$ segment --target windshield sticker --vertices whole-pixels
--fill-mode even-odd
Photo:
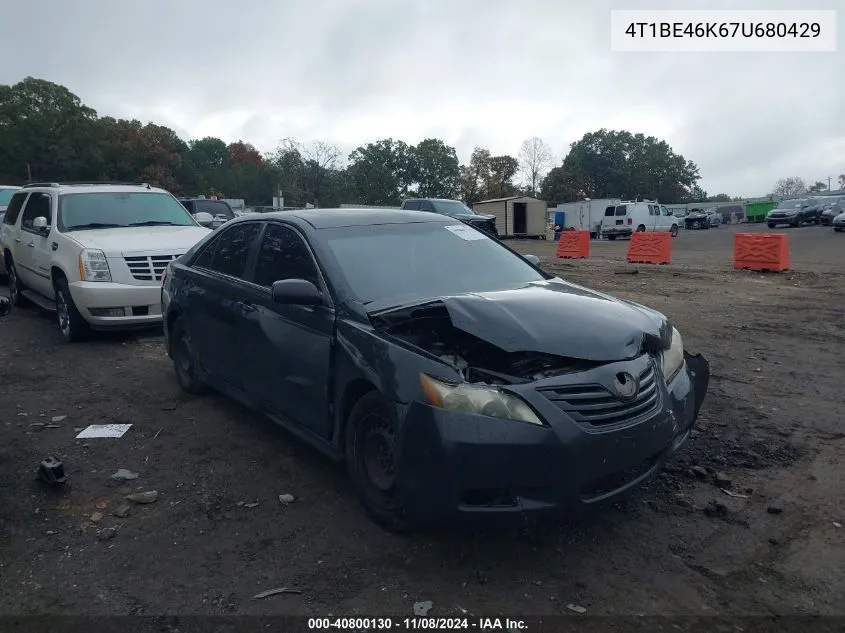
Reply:
[[[482,233],[466,225],[459,224],[457,225],[447,225],[445,228],[464,240],[468,241],[485,239],[485,235]]]

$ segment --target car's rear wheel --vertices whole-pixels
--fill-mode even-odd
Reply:
[[[183,319],[183,317],[178,317],[172,326],[171,351],[176,378],[179,385],[185,392],[196,395],[206,392],[208,388],[203,378],[199,358]]]
[[[10,258],[7,264],[8,285],[9,291],[9,298],[12,305],[16,307],[21,307],[27,304],[27,300],[21,293],[26,289],[17,275],[16,267],[13,260]]]
[[[679,232],[679,228],[677,224],[673,224],[670,230],[671,235],[672,237],[676,237],[677,236]]]
[[[645,230],[646,230],[644,225],[639,225],[636,230],[638,232],[645,232]]]
[[[768,223],[768,228],[772,229],[776,227],[776,224],[770,223]]]
[[[372,390],[359,399],[350,413],[346,431],[345,451],[347,466],[353,486],[368,512],[377,523],[393,531],[403,531],[407,528],[396,492],[396,426],[395,415],[390,404],[382,394]]]
[[[90,333],[89,325],[76,307],[70,292],[68,283],[66,279],[60,278],[54,282],[55,303],[58,328],[63,338],[68,342],[79,342],[85,340]]]

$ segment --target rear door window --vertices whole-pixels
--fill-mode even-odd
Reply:
[[[615,206],[608,206],[605,211],[604,215],[606,216],[604,217],[613,217],[615,212]]]
[[[618,205],[615,210],[615,214],[618,218],[618,216],[623,216],[627,215],[627,205]]]
[[[48,227],[52,224],[51,219],[51,198],[47,193],[36,192],[31,194],[24,209],[22,221],[22,229],[29,231],[34,231],[33,226],[33,221],[40,216],[46,218]]]
[[[262,226],[257,222],[249,222],[231,227],[226,230],[216,239],[205,247],[195,262],[194,266],[201,267],[226,275],[242,279],[245,275],[247,262],[254,244]]]
[[[16,222],[27,196],[29,192],[20,192],[18,193],[14,194],[7,208],[4,219],[4,223],[8,225],[15,225]]]

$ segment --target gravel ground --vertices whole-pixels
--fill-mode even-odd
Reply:
[[[589,614],[845,614],[845,510],[842,489],[845,473],[841,367],[845,340],[845,236],[819,226],[789,230],[794,270],[776,275],[731,270],[732,226],[707,231],[684,231],[673,243],[673,263],[667,266],[625,265],[626,241],[594,242],[591,260],[557,260],[550,241],[513,242],[517,249],[541,255],[544,267],[573,281],[657,308],[673,318],[690,350],[703,352],[711,361],[712,381],[696,434],[664,473],[622,503],[600,510],[576,524],[547,524],[529,529],[400,536],[385,533],[367,519],[350,490],[344,471],[262,418],[218,395],[190,398],[178,390],[159,334],[106,336],[82,345],[62,345],[50,319],[32,309],[15,310],[0,327],[0,614],[411,614],[414,602],[431,600],[431,615],[526,615],[575,614],[566,605],[580,605]],[[49,489],[33,479],[39,461],[52,453],[63,459],[70,479],[62,489]],[[75,440],[76,430],[92,423],[132,423],[121,439]],[[131,506],[127,517],[114,516],[129,492],[157,490],[156,502]],[[279,586],[300,591],[254,600],[253,595]],[[120,467],[141,475],[124,483],[109,478]],[[289,506],[278,502],[282,493],[296,496]]]

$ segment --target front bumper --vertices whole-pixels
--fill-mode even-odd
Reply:
[[[79,282],[70,283],[70,292],[77,309],[93,329],[130,329],[160,326],[162,319],[160,285],[132,285],[103,282]],[[103,310],[122,309],[125,316],[103,316]]]
[[[549,424],[548,428],[520,422],[445,411],[416,402],[407,408],[397,442],[397,492],[407,520],[416,524],[439,524],[475,518],[519,520],[532,516],[576,513],[627,492],[660,470],[665,461],[685,442],[697,417],[709,383],[709,364],[703,357],[685,354],[686,366],[667,387],[660,374],[661,406],[651,415],[630,425],[588,429],[540,396],[530,402]]]

